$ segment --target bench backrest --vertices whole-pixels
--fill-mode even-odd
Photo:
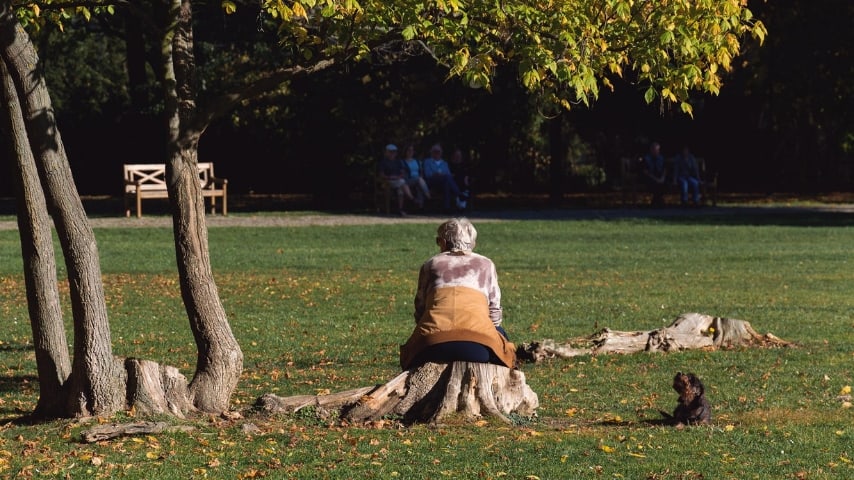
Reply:
[[[124,164],[125,192],[135,192],[138,184],[139,191],[143,191],[147,190],[156,191],[166,190],[165,168],[165,164]],[[211,179],[215,177],[212,162],[198,162],[198,167],[199,179],[201,187],[204,188],[211,183]]]

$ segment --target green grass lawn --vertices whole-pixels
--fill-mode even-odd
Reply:
[[[350,427],[308,413],[267,418],[248,409],[263,392],[287,395],[333,392],[385,382],[399,372],[397,351],[412,329],[412,301],[419,264],[435,252],[435,224],[273,228],[211,228],[209,237],[213,267],[222,300],[245,356],[245,368],[233,408],[246,411],[243,420],[192,419],[193,431],[123,438],[90,446],[77,441],[86,424],[72,419],[28,426],[16,421],[34,408],[38,388],[24,291],[17,231],[0,231],[0,311],[4,325],[0,348],[0,478],[404,478],[568,479],[577,478],[683,479],[854,478],[854,411],[839,397],[854,384],[854,221],[850,214],[818,216],[802,213],[774,218],[721,216],[654,219],[478,222],[478,251],[497,262],[507,329],[513,341],[564,340],[588,335],[600,329],[647,330],[664,326],[681,313],[697,312],[749,321],[759,333],[769,332],[797,344],[796,348],[589,356],[522,367],[541,404],[538,417],[511,427],[493,422],[400,428],[397,424]],[[116,355],[141,357],[177,366],[188,376],[193,372],[195,349],[178,291],[171,232],[167,229],[96,229]],[[669,383],[677,370],[696,372],[704,381],[713,409],[713,425],[679,430],[658,424],[659,410],[671,411],[677,398]],[[258,426],[260,433],[246,433],[246,424]]]

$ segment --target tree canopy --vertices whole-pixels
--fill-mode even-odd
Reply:
[[[312,0],[289,2],[269,0],[262,3],[266,12],[278,21],[283,46],[290,49],[295,61],[300,62],[319,58],[343,56],[356,60],[386,52],[390,57],[408,49],[423,48],[448,69],[449,76],[460,76],[470,87],[490,89],[497,65],[509,62],[517,67],[519,80],[531,92],[568,110],[574,103],[587,105],[599,95],[601,87],[613,88],[612,78],[627,78],[648,86],[643,94],[648,103],[656,99],[679,103],[683,112],[692,113],[689,97],[691,90],[719,93],[722,73],[731,69],[733,58],[740,53],[742,40],[747,34],[762,41],[768,32],[741,0],[721,0],[638,2],[631,0],[563,1],[534,2],[522,1],[487,2],[443,1],[358,1]],[[228,0],[222,3],[229,12],[237,6]]]

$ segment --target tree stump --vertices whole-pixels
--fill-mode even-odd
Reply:
[[[640,352],[666,352],[693,349],[711,349],[744,346],[770,347],[791,346],[792,344],[769,333],[762,335],[756,332],[750,323],[742,320],[723,318],[697,313],[688,313],[678,316],[668,327],[646,331],[616,331],[606,328],[587,338],[574,342],[582,347],[565,344],[558,344],[551,340],[520,345],[516,357],[535,362],[551,357],[568,358],[581,355],[592,355],[606,353],[630,354]]]
[[[128,408],[133,408],[137,413],[146,414],[160,414],[167,413],[183,419],[186,413],[196,411],[189,397],[186,378],[177,368],[170,366],[163,366],[153,361],[130,358],[123,361],[127,374],[126,396]]]
[[[323,408],[340,408],[340,419],[350,423],[359,423],[379,420],[388,415],[402,416],[404,423],[428,422],[436,424],[452,415],[460,415],[464,418],[471,419],[488,417],[511,423],[511,414],[527,417],[533,416],[539,405],[537,394],[530,389],[521,371],[494,364],[463,362],[448,363],[427,363],[415,369],[405,371],[385,384],[374,387],[356,389],[331,395],[284,397],[267,394],[258,399],[256,406],[268,412],[293,412],[305,406],[313,406]]]

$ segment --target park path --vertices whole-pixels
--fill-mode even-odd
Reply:
[[[665,219],[688,218],[719,218],[758,217],[770,220],[795,215],[854,215],[854,204],[829,204],[812,206],[723,206],[698,209],[668,208],[547,209],[533,210],[476,211],[466,214],[473,222],[488,222],[514,220],[589,220],[593,219],[610,220],[626,218],[656,218]],[[208,215],[206,219],[208,227],[285,227],[398,224],[405,223],[428,224],[438,224],[447,219],[447,215],[410,215],[405,217],[374,214],[351,214],[284,212],[264,212],[259,214],[245,213],[234,213],[228,216]],[[94,216],[89,220],[93,228],[171,228],[171,217],[166,215],[149,215],[141,218],[118,216]],[[0,220],[0,230],[17,230],[17,221],[10,216],[8,220]]]

